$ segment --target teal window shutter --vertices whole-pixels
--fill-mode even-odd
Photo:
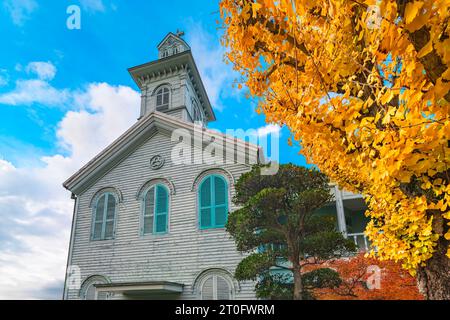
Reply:
[[[156,188],[156,192],[155,197],[156,201],[155,210],[155,233],[167,233],[168,207],[168,193],[165,187],[158,185]]]
[[[152,187],[146,192],[144,199],[144,205],[143,220],[142,233],[145,234],[150,234],[153,232],[153,228],[154,212],[155,204],[154,199],[155,201],[154,192],[155,194],[155,189],[156,188]]]
[[[201,229],[214,228],[220,228],[226,225],[228,213],[228,189],[226,181],[222,176],[212,175],[204,179],[200,186],[199,193],[199,221]]]
[[[214,208],[214,213],[215,211],[214,218],[216,227],[225,227],[227,220],[228,209],[227,202],[227,188],[225,180],[221,177],[217,176],[214,176],[214,201],[215,199]]]
[[[212,228],[212,212],[211,181],[211,177],[207,177],[201,184],[199,193],[200,203],[200,228]]]
[[[112,239],[114,236],[115,225],[116,207],[116,199],[114,195],[110,193],[105,193],[99,197],[96,203],[94,211],[94,215],[92,233],[92,240],[99,240]]]
[[[143,220],[141,229],[143,234],[159,234],[168,232],[168,226],[169,196],[167,188],[162,185],[155,185],[150,188],[146,193],[144,199]]]
[[[116,201],[115,197],[111,194],[108,193],[106,196],[107,196],[105,212],[105,225],[104,238],[107,239],[112,239],[114,235],[115,214],[116,208]]]
[[[105,206],[105,201],[106,195],[103,195],[97,200],[95,210],[94,225],[93,230],[92,239],[97,240],[101,239],[102,237],[103,223],[104,210]]]

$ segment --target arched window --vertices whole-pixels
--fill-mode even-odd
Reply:
[[[98,284],[105,284],[108,282],[104,277],[100,276],[93,276],[84,281],[81,290],[81,298],[85,300],[104,300],[108,299],[108,293],[106,292],[98,292],[95,285]]]
[[[146,192],[143,198],[143,214],[141,231],[143,235],[148,234],[160,234],[167,233],[168,229],[169,194],[168,190],[163,184],[158,184],[150,187]]]
[[[197,103],[192,97],[192,110],[194,111],[193,114],[194,122],[200,120],[200,114]]]
[[[203,122],[203,116],[201,111],[197,103],[193,98],[192,100],[193,114],[193,118],[194,122],[199,121]]]
[[[216,228],[220,228],[224,227],[227,221],[228,213],[228,186],[225,178],[219,175],[209,175],[203,179],[199,187],[199,223],[201,229]]]
[[[159,88],[156,93],[156,109],[159,110],[163,110],[168,108],[169,106],[170,95],[170,91],[168,87],[164,86],[160,88]]]
[[[223,277],[219,275],[214,274],[207,277],[203,284],[201,288],[201,294],[202,300],[231,300],[231,291],[230,286],[227,280]]]
[[[199,120],[199,112],[197,104],[195,100],[192,100],[193,114],[193,118],[194,122]]]
[[[115,226],[116,211],[117,203],[118,202],[114,194],[109,192],[105,192],[99,196],[95,204],[93,212],[94,212],[93,226],[92,229],[92,240],[105,240],[114,238]]]

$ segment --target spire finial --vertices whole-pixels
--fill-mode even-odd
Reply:
[[[180,37],[184,36],[185,32],[184,34],[184,31],[182,31],[178,29],[177,28],[176,35],[176,36]]]

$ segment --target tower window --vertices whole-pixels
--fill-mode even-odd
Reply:
[[[203,123],[203,121],[204,121],[202,112],[197,103],[193,98],[192,100],[193,116],[193,120],[194,122],[199,121]]]
[[[197,104],[195,100],[192,100],[193,112],[193,119],[194,121],[198,121],[200,117],[198,108]]]
[[[159,110],[164,110],[168,108],[169,106],[170,95],[170,91],[169,88],[165,87],[161,87],[163,88],[158,89],[156,95],[156,109]]]

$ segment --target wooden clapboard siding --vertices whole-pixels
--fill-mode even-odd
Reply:
[[[82,281],[92,275],[101,275],[114,282],[165,281],[184,283],[184,292],[177,298],[188,299],[199,298],[193,287],[195,279],[202,271],[212,268],[224,269],[232,274],[243,256],[236,251],[235,243],[224,229],[210,229],[200,230],[198,224],[197,193],[193,185],[199,175],[206,170],[217,167],[205,164],[187,165],[174,165],[171,161],[171,150],[175,143],[170,141],[170,137],[158,132],[80,195],[78,195],[78,206],[72,252],[71,264],[80,266]],[[140,231],[141,202],[137,198],[138,190],[148,181],[154,178],[168,179],[175,186],[175,193],[170,195],[168,233],[163,235],[151,235],[141,236]],[[91,241],[92,208],[89,207],[93,196],[100,190],[108,187],[114,187],[121,192],[123,200],[118,206],[115,235],[113,240]],[[242,282],[235,294],[236,299],[255,299],[254,282]],[[220,166],[232,174],[235,181],[243,173],[251,170],[247,164],[224,164]],[[150,169],[149,159],[156,154],[162,155],[166,162],[162,168],[154,171]],[[229,200],[229,209],[234,210],[234,206],[230,201],[234,194],[234,183],[225,174],[230,189]],[[79,290],[68,289],[68,299],[79,299]],[[115,294],[114,299],[127,298]]]

